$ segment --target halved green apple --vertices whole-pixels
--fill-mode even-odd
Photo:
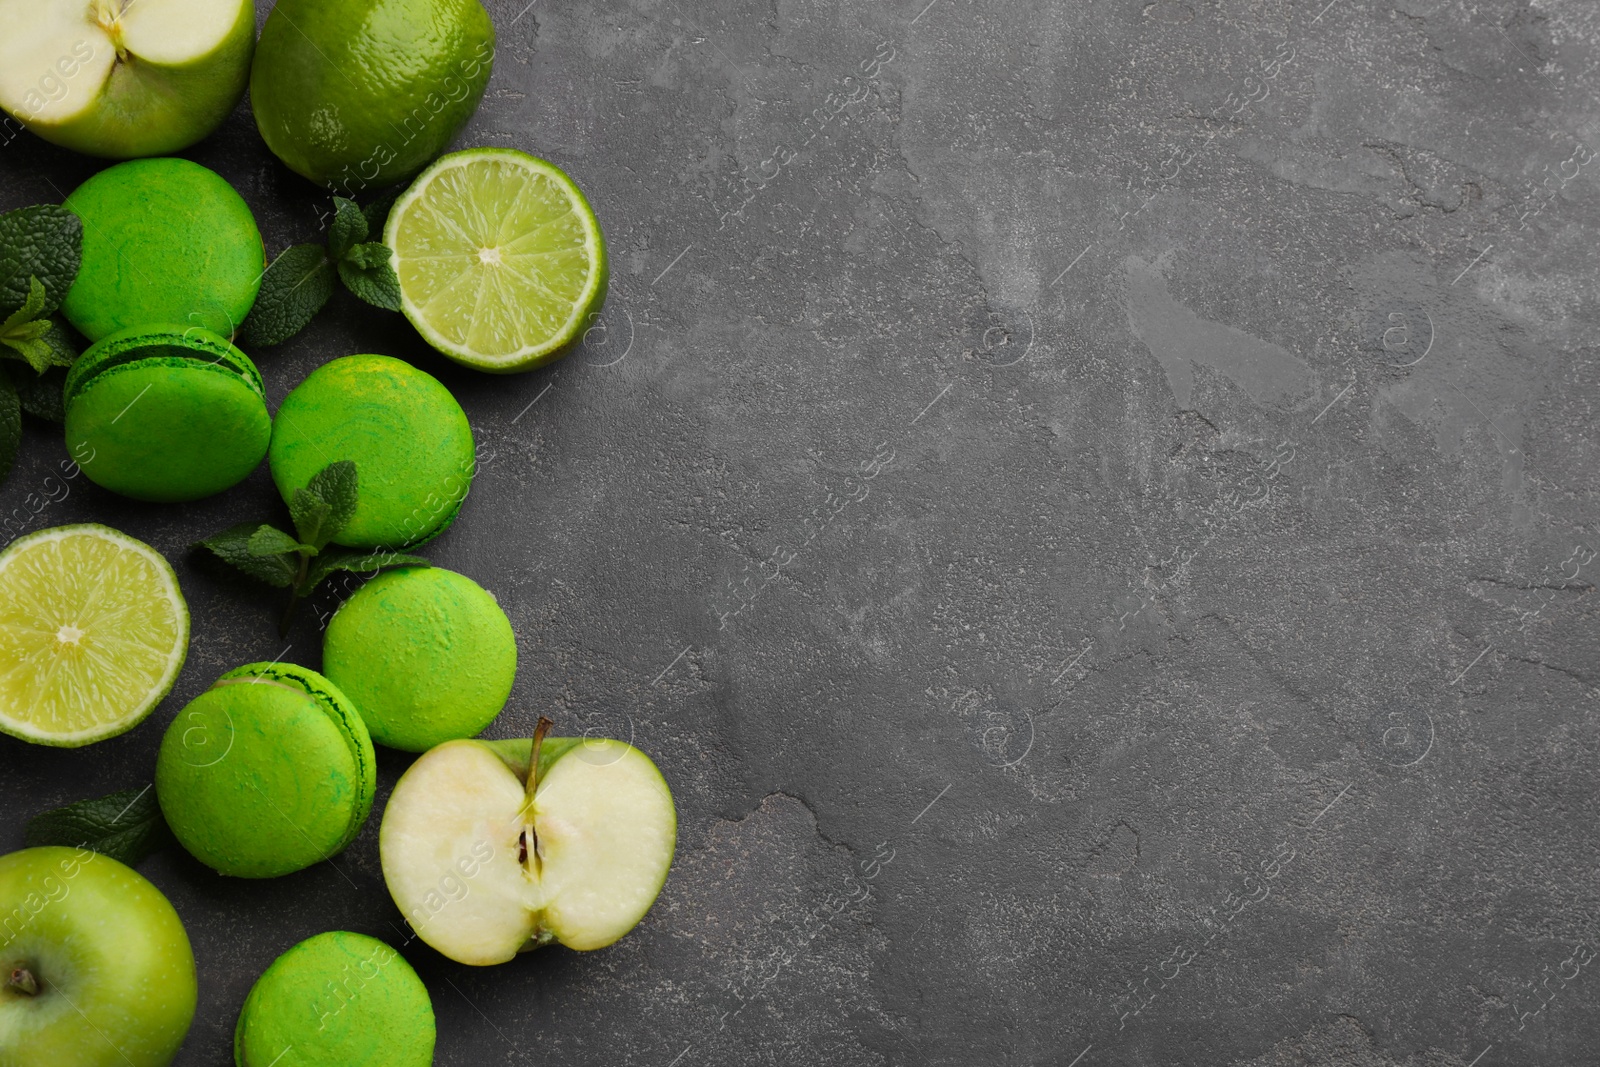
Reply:
[[[583,951],[611,944],[640,922],[663,886],[675,849],[676,815],[669,788],[651,760],[629,744],[611,739],[545,737],[551,722],[542,718],[534,738],[509,741],[455,740],[438,745],[420,757],[399,780],[385,810],[379,837],[382,870],[392,897],[420,938],[450,959],[470,965],[491,965],[552,942]]]
[[[248,80],[255,25],[253,0],[0,0],[0,106],[45,140],[88,154],[120,159],[177,152],[209,134],[240,101]]]

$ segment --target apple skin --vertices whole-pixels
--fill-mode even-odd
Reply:
[[[255,40],[255,0],[234,0],[239,10],[233,25],[217,48],[194,62],[179,64],[160,64],[134,57],[131,63],[117,62],[103,85],[96,88],[96,101],[76,117],[61,123],[33,121],[27,100],[5,109],[40,139],[89,155],[118,160],[175,154],[211,134],[237,106],[247,87]],[[83,57],[69,54],[60,58],[57,73],[76,70],[76,61]],[[6,7],[0,3],[0,14],[16,18]],[[38,3],[42,0],[17,0],[17,5]],[[72,73],[65,73],[66,85],[72,86]]]
[[[516,778],[525,781],[528,775],[532,743],[530,738],[490,740],[477,740],[501,759]],[[546,737],[542,742],[539,755],[541,775],[545,774],[549,767],[574,748],[584,743],[584,737]]]
[[[165,1067],[172,1062],[193,1020],[197,994],[194,959],[187,935],[173,907],[154,885],[124,864],[86,849],[35,847],[0,856],[0,1063],[7,1067]],[[35,976],[38,992],[29,996],[6,981],[21,967]]]

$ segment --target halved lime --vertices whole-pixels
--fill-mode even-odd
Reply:
[[[461,364],[502,374],[529,370],[552,361],[590,326],[604,299],[608,278],[607,258],[600,226],[579,188],[556,166],[518,150],[478,148],[445,155],[428,168],[394,204],[384,233],[400,280],[403,312],[430,345]]]
[[[98,523],[45,529],[18,539],[0,553],[0,731],[38,743],[73,748],[123,733],[145,718],[171,689],[186,658],[190,615],[171,566],[151,547]]]

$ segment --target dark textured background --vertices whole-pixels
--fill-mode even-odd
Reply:
[[[414,942],[404,950],[433,991],[442,1064],[1564,1065],[1600,1057],[1596,759],[1600,753],[1597,480],[1600,7],[1582,0],[1348,0],[1288,2],[951,0],[565,2],[491,3],[501,42],[487,99],[457,144],[524,147],[567,168],[593,200],[614,259],[603,330],[554,368],[506,381],[459,369],[429,352],[402,320],[341,296],[307,334],[258,356],[273,404],[319,363],[355,351],[403,356],[446,381],[467,409],[486,457],[460,521],[429,553],[495,590],[517,629],[522,667],[494,736],[527,736],[537,716],[633,740],[660,763],[680,804],[679,856],[659,903],[633,935],[597,954],[550,949],[488,971],[456,966]],[[313,612],[283,645],[261,592],[186,555],[196,536],[279,508],[264,470],[226,495],[185,508],[130,505],[80,480],[25,528],[99,519],[173,557],[194,615],[194,646],[174,696],[132,734],[77,752],[0,743],[7,848],[33,811],[147,781],[164,724],[222,671],[246,660],[320,661]],[[237,1011],[257,973],[297,939],[335,927],[400,939],[377,863],[377,820],[335,861],[274,882],[229,881],[171,853],[143,865],[186,919],[203,972],[200,1013],[179,1064],[224,1064]],[[232,179],[256,210],[272,252],[317,233],[324,199],[269,157],[244,109],[190,156]],[[99,165],[21,136],[0,151],[0,209],[59,199]],[[35,426],[0,504],[16,507],[66,456],[57,434]],[[409,758],[383,753],[379,804]]]

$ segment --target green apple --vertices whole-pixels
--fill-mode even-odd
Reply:
[[[119,159],[174,153],[198,141],[216,128],[238,103],[247,84],[254,41],[254,0],[0,0],[0,106],[41,138],[87,154]]]
[[[669,788],[651,760],[626,742],[589,738],[546,738],[550,720],[541,718],[534,738],[511,741],[452,740],[427,751],[400,778],[386,807],[379,838],[382,869],[391,895],[420,938],[449,958],[470,965],[491,965],[553,942],[584,951],[608,946],[634,927],[650,908],[665,880],[675,847],[676,816]]]
[[[196,1006],[195,962],[187,935],[173,907],[155,886],[123,863],[82,848],[36,847],[0,856],[0,1063],[7,1067],[164,1067],[172,1062],[189,1028]]]

